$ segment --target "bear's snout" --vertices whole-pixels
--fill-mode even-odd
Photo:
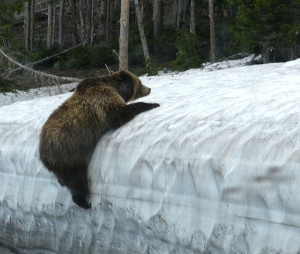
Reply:
[[[151,91],[151,88],[150,88],[146,86],[142,85],[142,90],[141,88],[142,92],[142,95],[145,96],[149,95]]]

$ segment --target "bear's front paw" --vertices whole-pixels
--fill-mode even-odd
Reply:
[[[149,109],[152,109],[160,106],[160,104],[156,103],[149,103],[148,106],[149,104]]]

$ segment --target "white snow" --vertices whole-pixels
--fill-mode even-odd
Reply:
[[[139,115],[133,120],[116,131],[111,131],[102,137],[96,148],[89,166],[89,176],[91,187],[92,209],[87,211],[75,206],[67,189],[60,186],[55,177],[42,166],[38,152],[38,137],[42,126],[53,110],[72,94],[70,93],[18,102],[0,107],[0,245],[10,246],[20,252],[35,253],[42,249],[46,253],[241,253],[296,253],[300,251],[300,135],[300,59],[285,63],[236,67],[228,69],[211,71],[195,69],[180,73],[168,73],[152,77],[140,77],[144,84],[152,88],[151,94],[139,101],[160,103],[160,107]]]
[[[19,91],[15,93],[9,92],[4,94],[0,93],[0,106],[5,105],[7,105],[17,101],[20,101],[33,99],[38,97],[47,96],[51,96],[66,93],[73,89],[75,87],[76,87],[77,83],[75,82],[76,83],[71,83],[53,86],[48,86],[39,88],[31,89],[28,91]]]

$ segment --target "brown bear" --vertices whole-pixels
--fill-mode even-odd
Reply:
[[[41,132],[39,145],[40,159],[48,170],[53,172],[56,176],[61,185],[68,187],[72,195],[73,200],[78,206],[87,209],[92,205],[88,202],[89,190],[87,176],[87,172],[89,161],[88,157],[93,151],[98,140],[107,130],[118,128],[132,119],[138,114],[151,109],[158,107],[158,103],[149,103],[139,102],[126,105],[127,102],[150,94],[151,89],[143,85],[138,77],[128,71],[123,70],[116,72],[112,72],[107,76],[85,79],[78,84],[73,95],[69,98],[52,113],[44,125]]]

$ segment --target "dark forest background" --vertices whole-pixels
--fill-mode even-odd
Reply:
[[[300,0],[152,0],[130,1],[129,58],[129,69],[133,70],[139,74],[148,72],[154,74],[159,70],[166,68],[174,70],[184,70],[190,68],[200,67],[203,62],[237,58],[249,54],[262,55],[262,63],[276,62],[292,60],[300,57]],[[121,0],[0,0],[0,47],[17,61],[25,65],[58,54],[58,55],[33,66],[37,69],[51,70],[57,72],[86,69],[103,69],[105,64],[116,69],[118,64]],[[135,5],[138,1],[141,11],[141,15],[150,56],[149,63],[145,62],[138,25]],[[1,61],[0,68],[0,73],[6,73],[8,66],[6,61]],[[2,74],[0,78],[4,87],[5,81]],[[215,56],[211,56],[213,47]],[[61,54],[65,49],[71,49]],[[70,74],[80,73],[76,71]]]

